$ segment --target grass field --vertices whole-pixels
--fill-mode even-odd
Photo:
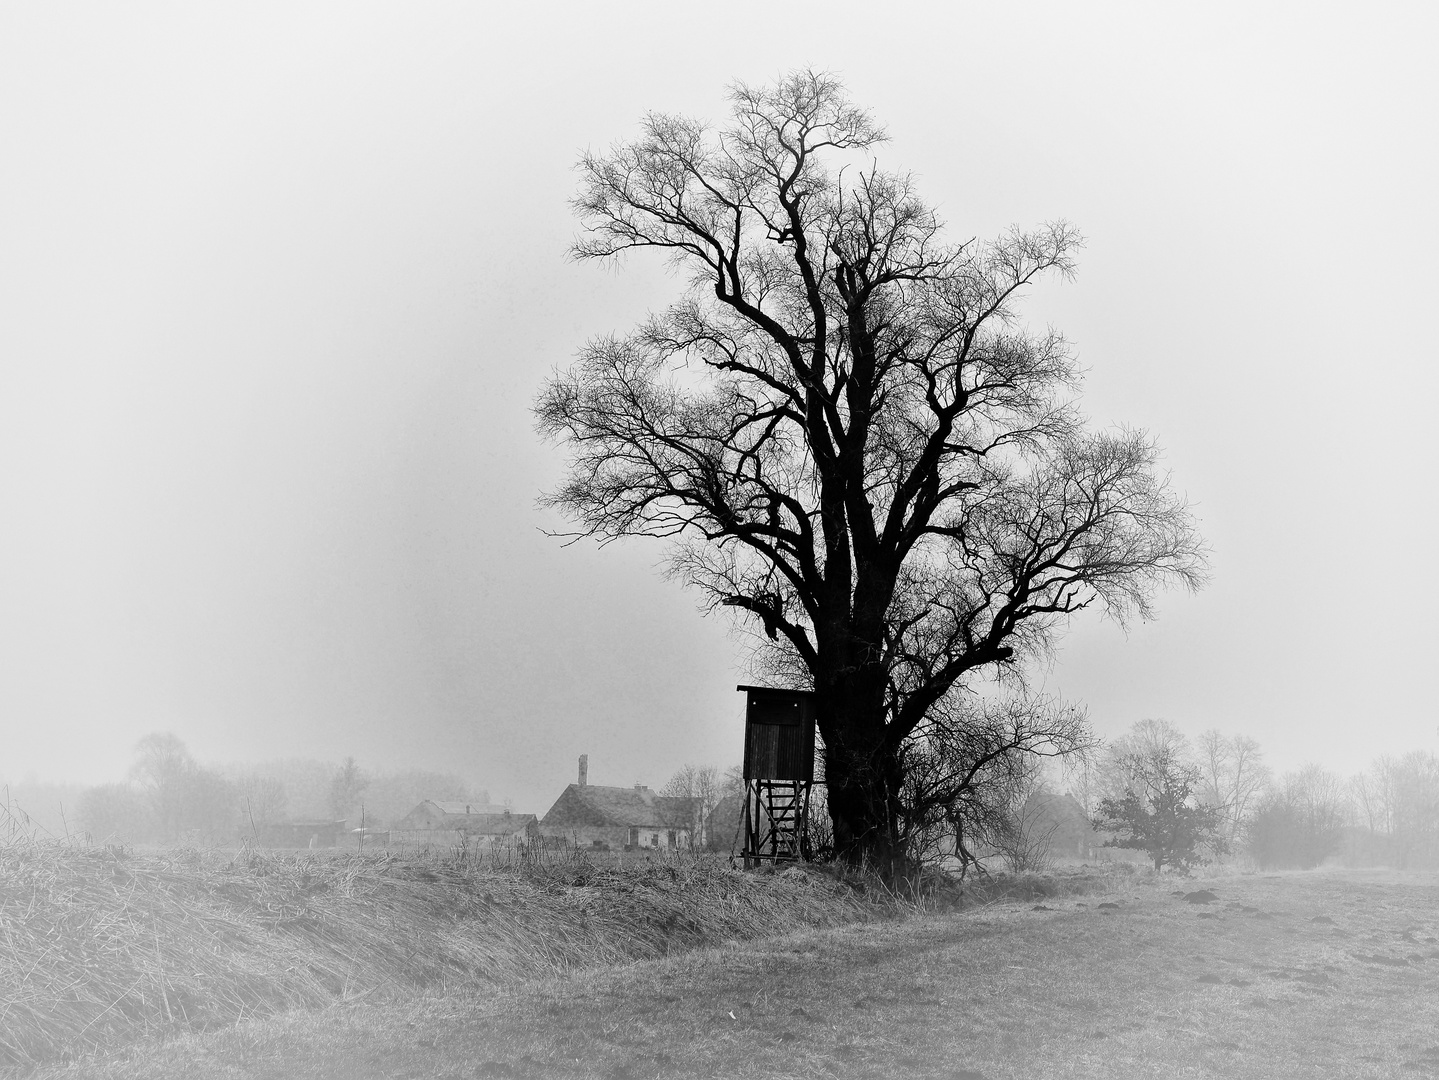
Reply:
[[[1193,880],[1113,875],[1108,892],[1024,902],[1008,901],[964,912],[839,927],[797,929],[780,937],[529,980],[503,992],[419,994],[385,1003],[353,1002],[316,1013],[291,1013],[38,1073],[45,1080],[64,1078],[309,1077],[602,1078],[606,1080],[658,1080],[663,1077],[1017,1078],[1238,1077],[1439,1077],[1439,879],[1434,875],[1322,872]],[[1192,903],[1170,893],[1205,888],[1218,896],[1211,903]]]

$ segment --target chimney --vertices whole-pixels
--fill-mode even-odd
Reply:
[[[587,778],[588,754],[581,754],[579,757],[578,782],[579,786],[587,786]]]

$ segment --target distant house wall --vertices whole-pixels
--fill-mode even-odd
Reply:
[[[512,843],[522,843],[531,837],[527,830],[519,830],[509,833],[495,834],[477,833],[462,829],[392,829],[389,834],[390,844],[410,846],[449,847],[467,846],[471,848],[490,848]]]
[[[628,843],[629,829],[622,826],[611,826],[579,824],[570,826],[541,824],[541,835],[565,843],[571,843],[578,847],[589,847],[600,846],[612,849],[621,849]]]
[[[643,828],[631,828],[630,844],[640,848],[670,848],[678,846],[688,846],[687,840],[688,834],[686,830]]]
[[[689,847],[691,831],[685,828],[663,828],[632,826],[629,830],[628,844],[633,847],[644,849],[668,849]]]
[[[688,846],[689,830],[634,826],[594,825],[577,824],[573,825],[541,825],[540,830],[544,837],[581,848],[600,846],[615,850],[624,849],[664,850]]]
[[[470,848],[484,848],[525,841],[539,835],[537,820],[533,814],[491,813],[466,813],[471,807],[465,804],[439,804],[427,801],[418,806],[390,830],[390,842],[397,845],[435,847],[454,847],[464,845]]]

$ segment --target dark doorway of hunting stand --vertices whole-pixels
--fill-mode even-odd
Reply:
[[[744,846],[742,853],[746,869],[765,861],[791,860],[809,856],[808,816],[811,790],[814,782],[815,720],[814,695],[810,692],[741,685],[737,689],[747,694],[743,779],[745,783]]]

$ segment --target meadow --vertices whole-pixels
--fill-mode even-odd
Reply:
[[[575,868],[594,877],[567,885],[553,867],[528,882],[513,870],[500,921],[450,899],[429,910],[451,912],[405,939],[426,957],[393,951],[391,965],[352,970],[350,987],[291,1004],[278,999],[223,1023],[156,1024],[149,1037],[119,1037],[75,1059],[12,1069],[45,1080],[207,1077],[404,1077],[649,1080],[667,1077],[1012,1078],[1439,1076],[1439,875],[1340,871],[1184,878],[1114,868],[1011,882],[964,908],[926,912],[816,873],[745,874],[698,863],[690,867]],[[309,918],[355,918],[333,893],[393,901],[367,923],[375,934],[432,890],[473,888],[459,880],[414,881],[417,872],[337,861],[309,909]],[[544,901],[579,889],[594,922],[588,936],[569,923],[562,943]],[[479,949],[471,939],[489,940],[488,975],[436,963],[437,949]],[[527,918],[534,931],[500,964],[497,939]],[[345,948],[312,930],[333,957],[355,953],[358,930]]]

